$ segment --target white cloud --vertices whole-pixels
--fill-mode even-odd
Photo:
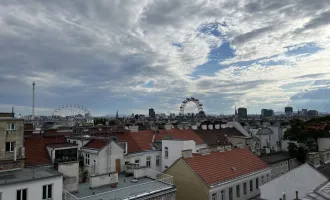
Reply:
[[[278,108],[285,106],[291,97],[300,92],[310,90],[310,81],[330,79],[330,27],[327,18],[330,8],[327,0],[319,0],[311,4],[309,0],[247,1],[220,0],[216,1],[199,0],[195,1],[161,1],[137,0],[128,2],[119,0],[109,1],[58,1],[44,2],[7,0],[0,4],[0,48],[2,52],[0,56],[0,74],[6,74],[0,77],[0,92],[11,96],[0,102],[5,104],[18,96],[23,100],[16,102],[22,105],[28,104],[26,100],[29,94],[26,89],[33,80],[37,83],[40,95],[38,100],[45,107],[55,107],[59,105],[78,101],[86,107],[90,107],[100,113],[98,106],[111,102],[112,107],[122,107],[128,111],[134,108],[124,106],[134,97],[141,100],[133,101],[133,106],[146,108],[152,106],[164,111],[178,112],[178,105],[186,96],[195,96],[212,104],[207,106],[207,112],[231,112],[233,105],[252,107],[257,110],[264,106],[274,105]],[[226,67],[220,68],[213,76],[205,75],[195,79],[190,76],[201,65],[209,61],[211,50],[220,46],[225,42],[229,42],[235,56],[219,62]],[[311,43],[322,49],[312,54],[289,55],[285,53],[306,47]],[[222,36],[214,36],[211,31],[202,32],[203,28],[209,28],[208,24],[214,24]],[[149,80],[153,80],[153,87],[144,87]],[[242,65],[241,61],[252,61]],[[181,48],[173,45],[181,43]],[[272,65],[273,61],[281,64]],[[328,87],[320,84],[319,88]]]

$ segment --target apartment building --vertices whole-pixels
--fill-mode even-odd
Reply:
[[[24,123],[23,119],[18,119],[11,117],[9,112],[6,116],[5,113],[1,113],[0,118],[0,172],[3,171],[22,168],[24,167],[25,150],[24,147],[24,136],[23,138],[24,130]]]
[[[175,184],[177,188],[177,199],[182,200],[186,199],[197,200],[239,200],[248,199],[260,195],[259,186],[269,181],[271,170],[269,166],[259,158],[253,154],[248,149],[242,148],[222,150],[216,152],[208,152],[203,150],[200,154],[192,154],[192,150],[183,152],[183,157],[179,159],[170,167],[164,172],[174,177]]]

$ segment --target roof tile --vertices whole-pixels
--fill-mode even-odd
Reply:
[[[265,169],[269,167],[267,164],[248,150],[244,148],[240,149],[235,149],[223,152],[216,152],[205,155],[196,156],[188,158],[183,158],[186,163],[208,184],[211,185],[222,182],[230,180],[240,176],[248,174],[256,171]]]

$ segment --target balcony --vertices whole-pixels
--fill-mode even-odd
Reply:
[[[126,177],[120,174],[118,176],[117,187],[113,188],[109,185],[92,189],[90,189],[90,183],[83,183],[79,185],[79,192],[72,194],[64,190],[63,196],[63,200],[97,200],[101,199],[106,200],[134,199],[151,195],[160,195],[167,192],[172,192],[176,190],[173,183],[173,177],[165,174],[146,169],[135,169],[134,172],[134,177]],[[131,181],[133,180],[138,180],[138,182]]]

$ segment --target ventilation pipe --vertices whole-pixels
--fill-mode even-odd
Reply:
[[[17,154],[16,141],[14,144],[14,161],[18,160],[17,159]]]

